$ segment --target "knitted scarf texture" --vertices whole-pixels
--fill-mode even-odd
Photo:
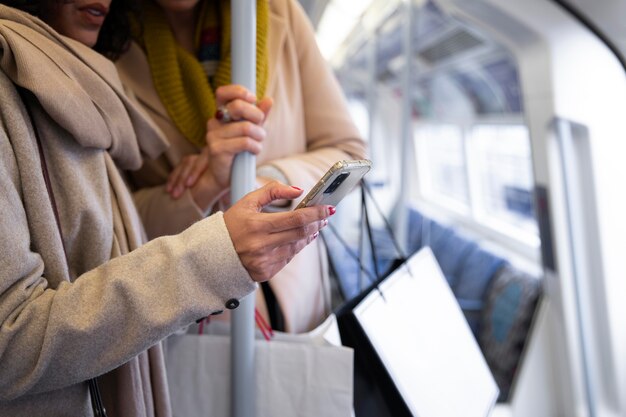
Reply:
[[[163,11],[151,1],[145,1],[142,37],[138,40],[146,52],[155,87],[160,98],[173,122],[188,141],[200,148],[205,146],[206,121],[214,115],[217,108],[215,90],[220,86],[231,84],[231,6],[229,0],[203,0],[196,30],[196,55],[191,54],[176,43]],[[256,97],[264,97],[268,74],[267,40],[269,19],[269,9],[268,0],[257,0],[256,73]]]

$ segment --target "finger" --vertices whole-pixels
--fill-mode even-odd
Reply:
[[[234,84],[229,85],[221,86],[216,89],[216,101],[218,106],[223,105],[234,100],[238,99],[243,100],[249,103],[255,103],[257,100],[256,95],[242,85]]]
[[[232,122],[227,124],[221,125],[216,129],[209,132],[206,137],[207,143],[212,143],[220,140],[221,139],[226,139],[244,136],[260,141],[264,140],[267,134],[264,128],[256,124],[254,124],[248,121],[241,121],[237,122]]]
[[[316,239],[320,233],[316,233],[306,239],[302,239],[295,242],[285,244],[271,249],[270,251],[247,258],[249,261],[245,266],[254,280],[260,282],[268,280],[284,267],[288,263],[305,247]]]
[[[180,197],[184,192],[187,187],[187,181],[194,169],[195,165],[201,163],[200,155],[189,155],[183,158],[183,159],[176,168],[177,173],[176,176],[171,179],[171,193],[174,198]]]
[[[240,137],[238,138],[234,138],[213,143],[210,146],[210,153],[212,157],[217,157],[225,154],[232,155],[242,152],[249,152],[255,155],[259,154],[263,148],[261,143],[248,137]]]
[[[255,103],[249,103],[243,100],[237,99],[229,102],[225,105],[228,110],[230,117],[234,120],[247,120],[255,124],[259,124],[263,122],[265,118],[265,113],[261,109],[257,107]]]
[[[177,182],[175,186],[175,189],[185,188],[186,181],[190,174],[193,170],[194,166],[199,158],[195,157],[191,160],[186,161],[191,161],[183,165],[180,173],[177,179]]]
[[[308,223],[302,226],[291,228],[284,230],[278,230],[279,225],[272,223],[272,228],[268,234],[264,235],[263,242],[264,247],[279,247],[284,245],[295,244],[299,242],[304,242],[306,245],[316,238],[321,230],[328,225],[328,219],[323,219]]]
[[[246,229],[247,233],[244,237],[243,244],[240,248],[242,252],[254,257],[262,258],[272,254],[275,249],[284,245],[293,244],[300,241],[309,242],[313,240],[323,228],[329,224],[327,219],[312,221],[301,226],[289,228],[284,230],[279,229],[280,225],[277,226],[274,222],[267,220],[274,214],[270,213],[257,214],[257,219],[246,223]]]
[[[228,125],[224,125],[218,120],[214,117],[211,117],[207,122],[207,134],[206,139],[208,144],[209,133],[215,132],[216,131]]]
[[[285,185],[276,181],[271,181],[262,187],[249,193],[240,200],[244,204],[254,206],[259,212],[265,206],[276,200],[285,199],[292,199],[296,198],[302,194],[303,190],[297,187]]]
[[[189,188],[194,186],[200,176],[205,172],[209,164],[208,159],[204,154],[196,159],[195,163],[191,169],[188,176],[184,181],[185,187]]]
[[[168,179],[166,186],[166,191],[171,194],[172,194],[173,191],[177,183],[180,172],[182,168],[181,165],[179,165],[175,167],[173,171],[169,174]]]
[[[263,262],[263,258],[256,258],[256,262],[252,261],[249,266],[250,269],[254,271],[257,281],[270,279],[287,264],[305,247],[311,242],[309,241],[300,241],[297,243],[290,243],[276,248],[272,251],[271,256]],[[311,241],[315,239],[312,237]]]
[[[335,209],[333,206],[319,205],[318,206],[306,207],[307,211],[301,212],[302,208],[294,211],[290,211],[271,213],[266,213],[273,215],[269,219],[271,223],[271,230],[269,231],[276,233],[282,231],[287,231],[291,229],[297,229],[305,227],[312,223],[326,220],[327,218],[335,213]]]
[[[296,255],[303,249],[318,238],[321,233],[318,231],[313,234],[308,236],[307,239],[298,240],[292,243],[284,246],[287,252],[286,255],[288,258],[286,259],[287,263],[291,261],[292,258]]]
[[[276,245],[303,239],[311,235],[320,230],[328,224],[327,217],[332,215],[331,206],[314,206],[305,212],[301,212],[302,209],[292,211],[273,213],[264,213],[264,217],[254,223],[254,230],[250,229],[250,233],[269,234],[276,235],[271,238],[267,237],[262,244],[268,244],[272,243]]]
[[[264,120],[266,120],[268,116],[273,105],[273,100],[270,98],[268,96],[257,103],[257,107],[263,112],[265,116]]]
[[[257,282],[262,282],[267,281],[270,279],[288,263],[292,259],[278,253],[275,258],[273,253],[273,256],[269,258],[266,257],[261,259],[257,257],[251,259],[246,263],[244,265],[253,280]]]

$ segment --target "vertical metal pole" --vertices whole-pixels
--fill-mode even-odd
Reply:
[[[377,101],[377,55],[378,32],[375,28],[371,33],[371,37],[367,45],[367,69],[369,81],[367,85],[366,98],[367,96],[368,120],[368,141],[371,152],[371,158],[374,163],[374,170],[376,170],[376,162],[377,154],[381,155],[375,151],[376,144],[375,141],[375,117]]]
[[[255,367],[254,344],[254,319],[255,295],[251,294],[243,299],[237,309],[233,310],[231,322],[232,326],[231,341],[231,394],[231,408],[233,417],[255,417]],[[232,79],[233,83],[242,85],[256,93],[256,0],[232,0],[231,5]],[[254,155],[245,152],[237,155],[234,160],[231,178],[231,201],[235,202],[256,187],[256,159]]]
[[[378,38],[378,29],[374,28],[366,45],[367,49],[367,62],[368,82],[366,86],[366,90],[368,117],[368,141],[370,152],[370,158],[373,162],[373,172],[369,175],[372,177],[378,176],[377,161],[381,154],[378,150],[375,131],[378,92],[377,89],[377,60]],[[364,230],[364,212],[361,213],[358,225],[359,237],[358,236],[359,254],[362,259],[369,259],[370,253],[370,249],[366,239],[363,238]],[[359,286],[359,291],[363,290],[369,283],[369,280],[365,286],[363,286],[363,271],[359,269],[359,276],[358,280]],[[369,180],[375,180],[373,177]]]
[[[600,411],[597,404],[595,375],[591,367],[592,338],[590,329],[592,325],[590,321],[589,313],[585,314],[583,311],[587,305],[583,300],[584,289],[584,281],[587,269],[586,258],[588,254],[582,242],[588,241],[588,235],[584,229],[585,222],[582,203],[589,195],[582,197],[580,189],[580,170],[578,165],[572,124],[568,120],[558,119],[555,122],[560,155],[566,213],[567,213],[568,240],[570,255],[578,334],[577,334],[581,352],[580,357],[582,368],[584,388],[586,394],[588,417],[596,417]]]
[[[403,93],[402,104],[401,131],[402,138],[400,149],[400,158],[401,168],[399,198],[398,210],[395,217],[395,233],[398,243],[404,254],[407,254],[408,230],[408,216],[407,209],[410,198],[412,171],[415,159],[411,121],[412,117],[411,79],[412,75],[412,51],[413,21],[414,20],[412,0],[404,0],[405,13],[404,18],[403,49],[405,62],[402,80]]]

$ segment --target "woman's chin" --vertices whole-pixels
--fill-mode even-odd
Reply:
[[[80,31],[79,33],[75,33],[69,36],[76,40],[91,48],[95,46],[97,42],[99,31]]]

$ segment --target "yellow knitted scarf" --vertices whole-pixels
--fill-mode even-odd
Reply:
[[[216,101],[214,91],[219,86],[231,84],[231,13],[230,0],[222,0],[217,8],[218,0],[204,0],[198,25],[197,34],[205,27],[214,26],[218,23],[217,15],[221,10],[221,57],[211,85],[198,59],[176,43],[162,10],[152,1],[144,1],[144,21],[142,37],[138,40],[145,49],[156,90],[169,115],[184,137],[199,148],[205,146],[206,122],[216,112]],[[259,98],[264,97],[268,74],[267,39],[269,19],[269,11],[268,0],[257,0],[256,74],[256,93]]]

